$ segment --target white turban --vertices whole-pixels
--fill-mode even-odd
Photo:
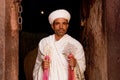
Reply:
[[[63,9],[58,9],[60,10],[56,10],[51,13],[50,14],[48,18],[50,24],[53,24],[54,20],[58,18],[64,18],[68,20],[69,23],[71,16],[69,12],[67,10]]]

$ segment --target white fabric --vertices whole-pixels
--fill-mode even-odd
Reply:
[[[48,18],[50,24],[52,24],[53,23],[55,19],[60,18],[64,18],[68,20],[68,23],[71,17],[70,14],[67,10],[61,9],[58,10],[56,10],[51,13]]]
[[[41,62],[44,56],[45,55],[49,55],[50,57],[50,73],[49,80],[68,80],[68,63],[66,58],[64,54],[65,53],[70,52],[74,55],[76,59],[82,75],[84,75],[85,67],[86,69],[85,61],[85,57],[83,48],[81,44],[77,41],[67,34],[63,36],[59,41],[55,41],[55,36],[53,35],[49,35],[51,36],[42,39],[39,44],[39,51],[36,61],[33,72],[33,80],[42,80],[42,73]],[[70,44],[70,48],[68,48],[69,46]],[[66,50],[71,50],[69,51]]]

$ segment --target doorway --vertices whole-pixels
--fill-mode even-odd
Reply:
[[[58,1],[54,0],[48,1],[50,0],[22,0],[22,5],[23,9],[22,16],[23,20],[22,29],[20,32],[20,38],[19,36],[20,43],[19,52],[19,80],[32,80],[32,72],[36,56],[37,52],[37,47],[40,40],[40,39],[53,33],[52,29],[51,28],[49,23],[48,22],[48,16],[50,12],[56,9],[64,8],[64,9],[68,10],[71,14],[70,26],[69,27],[68,34],[70,34],[70,35],[78,40],[80,40],[80,31],[82,30],[80,26],[80,4],[77,4],[81,2],[80,1],[76,1],[62,0]],[[77,6],[72,6],[75,5]]]

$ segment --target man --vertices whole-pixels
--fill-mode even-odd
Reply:
[[[85,80],[84,76],[84,72],[86,67],[85,61],[85,57],[83,48],[80,42],[73,38],[69,35],[66,33],[69,26],[69,22],[71,17],[70,13],[67,10],[63,9],[60,9],[53,11],[49,16],[48,18],[52,28],[54,30],[55,34],[49,36],[44,38],[39,42],[38,55],[36,59],[36,61],[33,72],[33,79],[36,80],[44,80],[43,77],[45,75],[43,71],[47,69],[48,75],[47,73],[48,79],[49,80],[72,80],[71,78],[72,75],[74,75],[74,79],[73,80]],[[71,69],[72,73],[74,73],[75,74],[70,74],[69,70]],[[47,56],[50,58],[46,60],[45,57],[45,56]]]

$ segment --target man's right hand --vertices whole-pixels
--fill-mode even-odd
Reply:
[[[43,70],[48,69],[49,69],[50,65],[50,61],[48,56],[46,56],[44,60],[42,62],[42,66]]]

